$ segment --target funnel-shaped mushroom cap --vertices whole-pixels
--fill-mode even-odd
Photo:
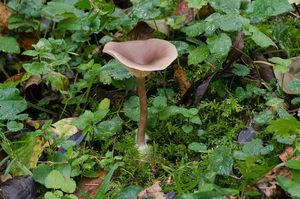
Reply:
[[[138,77],[142,77],[148,75],[152,71],[157,71],[165,69],[168,66],[176,59],[177,55],[177,51],[175,46],[169,42],[164,40],[158,39],[150,39],[146,40],[142,40],[122,42],[108,42],[104,47],[103,52],[107,53],[115,58],[120,62],[131,72]]]

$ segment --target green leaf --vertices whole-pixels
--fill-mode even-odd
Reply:
[[[46,188],[53,189],[60,189],[63,185],[65,180],[64,179],[64,178],[60,172],[56,170],[52,170],[46,178],[45,180],[45,184]]]
[[[138,3],[134,4],[132,8],[132,15],[140,19],[153,19],[160,16],[161,14],[161,12],[159,8],[157,7],[160,5],[160,1],[158,0],[146,1],[148,0],[142,0]]]
[[[40,54],[38,53],[40,52],[38,52],[34,50],[27,50],[23,52],[22,55],[30,56],[34,57]]]
[[[219,34],[221,35],[215,35],[207,39],[208,49],[209,47],[210,52],[217,55],[222,57],[227,55],[232,45],[232,42],[230,38],[227,34],[223,33]]]
[[[189,52],[188,59],[188,64],[191,65],[197,65],[199,63],[203,62],[209,55],[209,51],[207,45],[203,44]]]
[[[8,130],[12,132],[16,132],[22,129],[23,129],[24,125],[21,123],[14,121],[9,121],[7,124],[7,126]]]
[[[49,71],[50,73],[50,68],[49,68],[47,63],[43,62],[31,62],[33,63],[29,63],[23,64],[23,67],[26,71],[27,72],[33,75],[44,75],[48,73]]]
[[[109,139],[109,138],[117,133],[122,130],[122,120],[117,116],[115,116],[115,117],[109,120],[104,121],[100,122],[97,126],[97,129],[95,133],[95,137],[99,140],[105,140]]]
[[[288,88],[297,93],[300,94],[300,80],[296,79],[291,81],[290,81],[287,86],[288,86]]]
[[[196,142],[192,142],[192,143],[188,145],[188,148],[193,151],[198,152],[207,152],[207,146],[205,144]]]
[[[271,121],[270,120],[270,125],[268,126],[266,130],[269,132],[275,132],[275,136],[283,137],[287,137],[291,135],[296,135],[300,133],[300,123],[298,120],[291,116],[291,117],[283,119],[279,119]]]
[[[287,192],[293,197],[295,197],[299,198],[300,196],[300,184],[295,182],[296,181],[293,181],[283,176],[277,176],[277,178],[276,178],[279,185]]]
[[[108,173],[105,177],[96,194],[95,199],[105,199],[106,195],[105,197],[106,194],[105,194],[109,186],[110,181],[113,175],[113,174],[118,167],[123,165],[123,163],[122,162],[118,162],[114,164]]]
[[[140,186],[136,185],[131,185],[123,189],[118,193],[117,194],[115,197],[115,199],[132,199],[137,198],[137,195],[144,189]]]
[[[252,141],[245,143],[242,150],[244,151],[242,152],[248,155],[255,155],[253,156],[260,155],[265,155],[272,151],[273,150],[273,146],[272,145],[268,145],[264,147],[261,139],[253,139]]]
[[[16,54],[20,53],[20,50],[19,45],[17,41],[14,37],[2,36],[0,36],[0,51],[2,51],[8,53],[16,53]]]
[[[129,98],[124,104],[124,111],[125,115],[131,119],[131,120],[135,121],[139,121],[139,98],[137,96],[133,96]]]
[[[256,1],[252,1],[248,7],[247,11],[249,14],[249,16],[255,19],[261,20],[271,16],[276,16],[282,14],[286,12],[289,12],[293,10],[293,7],[289,4],[288,0],[271,0],[273,1],[267,0],[254,0]]]
[[[288,160],[285,164],[286,167],[297,170],[300,170],[300,160]]]
[[[167,98],[162,96],[158,96],[154,98],[153,102],[153,106],[157,108],[162,108],[167,106]]]
[[[176,49],[177,49],[178,55],[182,55],[188,52],[189,44],[185,42],[181,41],[171,41],[172,44],[175,45]]]
[[[213,151],[210,157],[210,161],[209,168],[213,171],[219,174],[224,175],[228,175],[231,173],[233,165],[233,161],[231,149],[225,146],[220,146]]]
[[[216,22],[216,23],[220,29],[228,32],[233,31],[240,31],[242,27],[243,23],[243,20],[241,16],[237,14],[231,13],[230,13],[226,15],[220,15],[220,17]]]
[[[241,2],[241,0],[225,0],[227,1],[221,0],[211,0],[210,3],[213,8],[217,11],[223,12],[226,13],[238,13],[240,8]]]
[[[13,120],[18,118],[19,117],[18,114],[25,110],[27,107],[27,102],[23,98],[19,96],[19,91],[17,88],[11,87],[6,87],[2,84],[0,84],[0,120]]]
[[[274,70],[279,71],[277,72],[285,73],[289,71],[289,66],[291,65],[292,61],[293,60],[287,59],[283,59],[279,57],[273,57],[268,59],[269,61],[275,64],[274,66]]]
[[[52,170],[52,169],[49,165],[41,164],[37,166],[33,171],[33,177],[35,181],[40,183],[44,185],[45,185],[45,180],[49,174]]]
[[[204,34],[205,28],[205,21],[196,21],[194,22],[193,22],[186,27],[181,28],[181,31],[185,33],[188,37],[195,37],[201,35],[203,32]]]
[[[65,178],[63,185],[62,183],[61,189],[62,191],[68,193],[72,193],[74,192],[76,188],[76,184],[74,180],[70,178],[66,179]]]
[[[235,75],[242,76],[242,77],[246,76],[250,74],[250,70],[247,66],[240,64],[234,64],[234,69],[233,67],[232,71]]]
[[[266,124],[272,120],[274,116],[272,112],[269,110],[265,110],[267,111],[264,111],[258,115],[257,114],[254,118],[254,122],[257,124],[261,125]]]
[[[282,106],[284,102],[284,100],[279,98],[273,98],[269,100],[266,102],[267,107],[268,106],[272,106],[270,107],[278,108]]]
[[[253,26],[250,26],[249,31],[250,33],[251,31],[252,35],[251,37],[255,43],[259,46],[264,48],[270,46],[276,46],[276,44],[267,36],[263,33],[257,28]]]
[[[132,77],[132,74],[123,66],[117,60],[113,59],[106,64],[98,70],[95,72],[100,74],[97,76],[99,76],[100,81],[106,84],[111,84],[112,80],[113,79],[117,80],[121,80],[128,79]]]
[[[184,125],[183,124],[182,129],[185,133],[191,133],[193,130],[193,126],[191,125]]]
[[[209,0],[187,0],[188,4],[188,7],[191,8],[201,9],[201,8],[209,3]]]

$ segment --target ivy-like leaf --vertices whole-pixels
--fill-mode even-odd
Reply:
[[[219,34],[221,35],[215,35],[207,39],[207,41],[208,47],[211,53],[216,54],[222,57],[227,55],[232,45],[232,43],[231,39],[227,34],[223,33]]]
[[[252,1],[247,10],[247,11],[252,18],[260,20],[265,19],[268,17],[273,16],[275,16],[283,13],[288,12],[293,10],[292,6],[289,4],[288,0],[271,0],[273,1],[267,0],[254,0],[256,1]]]
[[[25,110],[27,107],[27,105],[26,100],[25,100],[20,96],[19,95],[19,91],[17,88],[11,87],[5,87],[4,85],[0,84],[0,120],[13,120],[17,118],[18,118],[18,114]]]
[[[209,55],[209,50],[207,46],[208,45],[203,44],[198,47],[190,51],[188,57],[188,64],[191,65],[197,65],[199,63],[203,62]]]
[[[17,41],[14,37],[0,36],[0,51],[8,53],[16,53],[16,54],[20,53],[20,50],[19,45]]]

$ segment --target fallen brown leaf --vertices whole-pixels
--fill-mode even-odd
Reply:
[[[102,170],[97,171],[97,172],[99,176],[98,178],[81,178],[81,179],[78,185],[78,188],[75,195],[80,199],[84,199],[84,197],[80,194],[80,190],[84,192],[91,197],[92,197],[93,199],[96,194],[99,187],[103,181],[105,176],[106,176],[107,172],[103,170]]]
[[[279,155],[280,160],[283,162],[287,161],[289,159],[293,156],[294,148],[290,146],[288,147],[286,147],[283,152]]]
[[[184,23],[184,24],[188,24],[189,22],[193,20],[194,16],[194,12],[193,9],[192,9],[188,7],[188,3],[184,0],[181,0],[178,4],[178,5],[174,13],[173,14],[173,15],[178,16],[180,16],[185,15],[186,17]]]
[[[144,40],[149,39],[154,37],[154,29],[153,29],[145,22],[141,21],[129,32],[128,32],[126,36],[127,40]]]
[[[21,80],[25,73],[26,72],[23,72],[19,73],[8,78],[4,81],[4,83],[13,82],[15,82]]]
[[[2,3],[0,3],[0,33],[3,33],[7,31],[8,29],[8,19],[11,14],[11,13],[6,6],[7,5],[5,5]]]
[[[149,197],[153,197],[155,199],[166,199],[165,194],[161,192],[160,181],[155,181],[153,185],[147,188],[138,194],[138,199],[148,198]]]
[[[291,174],[292,174],[291,170],[285,167],[285,162],[284,162],[282,163],[281,163],[276,166],[263,177],[255,184],[258,189],[268,198],[282,198],[282,191],[277,185],[276,177],[280,175],[288,178],[291,178]],[[300,155],[298,155],[292,158],[293,159],[299,160],[300,159]],[[290,150],[289,148],[288,151]]]

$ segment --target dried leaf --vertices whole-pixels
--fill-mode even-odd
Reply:
[[[289,159],[293,156],[294,150],[294,148],[290,146],[288,147],[286,147],[283,152],[279,155],[280,160],[283,162],[287,161]]]
[[[231,49],[228,54],[227,58],[223,65],[224,70],[225,70],[230,67],[233,63],[242,57],[243,53],[242,54],[242,50],[244,47],[244,35],[242,31],[240,31],[237,35]]]
[[[274,71],[276,79],[277,79],[279,85],[285,93],[290,94],[298,95],[300,94],[298,91],[294,90],[293,90],[289,87],[289,83],[293,81],[300,81],[300,56],[293,58],[292,59],[292,63],[290,66],[290,71],[284,74],[280,72],[276,71]]]
[[[13,82],[15,82],[21,80],[25,73],[26,72],[23,72],[19,73],[10,77],[6,79],[4,83]]]
[[[153,29],[145,22],[141,21],[129,32],[128,32],[126,36],[127,40],[142,40],[149,39],[154,37],[154,29]]]
[[[212,79],[216,73],[212,73],[212,74],[207,77],[207,78],[203,80],[197,88],[196,90],[194,104],[197,105],[198,105],[205,93]]]
[[[184,23],[184,24],[188,24],[189,22],[193,20],[194,16],[194,13],[192,9],[188,7],[188,3],[184,0],[181,0],[178,4],[178,5],[174,13],[172,14],[175,16],[180,16],[185,15],[186,17]]]
[[[27,80],[24,86],[25,92],[25,96],[26,100],[31,101],[29,102],[35,103],[42,99],[42,88],[41,84],[42,80],[40,76],[37,76],[33,75]]]
[[[257,188],[262,192],[263,192],[266,197],[268,198],[272,198],[277,195],[280,195],[280,191],[277,186],[277,184],[276,177],[280,175],[280,176],[284,176],[286,177],[291,176],[291,171],[285,168],[284,163],[281,163],[275,167],[269,172],[261,179],[256,183]]]
[[[19,46],[22,48],[26,50],[34,49],[33,48],[32,44],[33,45],[37,43],[39,39],[40,38],[36,37],[38,36],[31,33],[31,34],[22,33],[21,35],[20,33]]]
[[[209,6],[211,5],[207,5],[205,6],[204,6],[199,10],[198,15],[201,19],[207,18],[207,17],[213,13],[214,13],[214,11],[213,7]]]
[[[273,71],[273,70],[269,65],[265,64],[257,64],[258,68],[259,76],[260,78],[267,82],[269,82],[273,79],[275,78]],[[267,63],[267,59],[261,54],[257,54],[256,56],[256,60],[261,61],[266,61]],[[257,71],[254,71],[254,75],[255,73]]]
[[[166,199],[165,194],[161,192],[160,181],[155,181],[153,185],[147,188],[138,194],[138,199],[148,198],[149,197],[153,197],[155,199]]]
[[[8,19],[11,14],[11,13],[6,6],[7,5],[5,5],[2,3],[0,3],[0,33],[5,33],[8,29]]]
[[[197,81],[191,86],[187,90],[184,94],[181,99],[181,103],[183,103],[187,105],[195,104],[196,105],[198,104],[204,95],[213,77],[215,76],[216,72],[212,72],[214,73],[209,74],[205,77],[202,79]],[[194,98],[194,100],[192,100],[192,94],[195,93]]]
[[[174,71],[174,75],[177,81],[179,86],[179,90],[181,94],[182,97],[186,92],[190,86],[190,84],[187,77],[184,69],[179,65],[174,64],[173,67]]]
[[[93,199],[97,192],[99,187],[103,181],[105,176],[106,176],[107,172],[102,170],[100,170],[96,173],[100,176],[97,178],[81,178],[81,179],[78,185],[78,192],[77,190],[76,195],[79,199],[83,199],[85,198],[81,193],[80,195],[80,191],[82,191],[84,192],[91,197],[92,197]]]

